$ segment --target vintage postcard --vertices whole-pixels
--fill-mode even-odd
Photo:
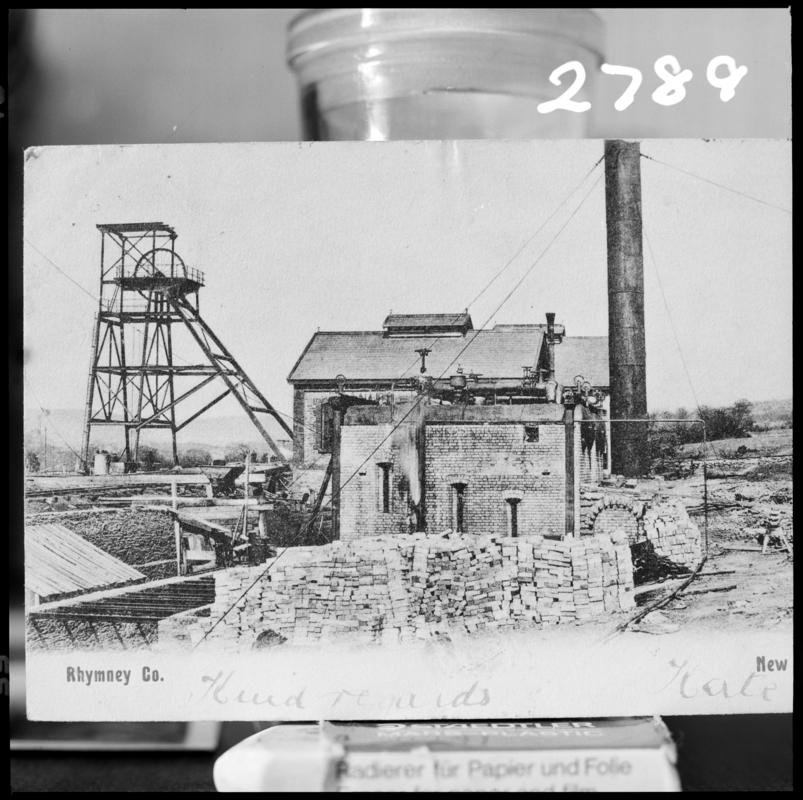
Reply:
[[[30,148],[25,172],[25,569],[28,714],[34,720],[340,720],[585,717],[791,711],[793,689],[792,364],[791,142],[778,140],[575,140],[165,145]]]

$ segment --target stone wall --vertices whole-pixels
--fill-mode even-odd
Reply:
[[[291,548],[266,566],[231,568],[216,574],[216,598],[206,617],[193,612],[159,622],[159,647],[192,646],[209,632],[204,646],[234,650],[258,647],[260,641],[310,644],[346,637],[360,642],[396,642],[492,627],[567,624],[634,607],[632,562],[628,542],[600,536],[559,542],[541,537],[437,536],[414,534],[361,539],[357,542],[340,541],[320,547]],[[268,566],[268,571],[238,603],[240,596]],[[212,631],[212,624],[235,606]]]

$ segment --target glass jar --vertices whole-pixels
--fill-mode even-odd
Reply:
[[[287,60],[298,77],[301,97],[304,138],[316,140],[367,140],[469,138],[563,138],[585,136],[588,113],[559,110],[548,114],[537,111],[538,103],[556,98],[568,88],[574,77],[572,71],[563,76],[561,86],[550,84],[549,77],[556,68],[574,59],[583,63],[587,78],[574,100],[590,99],[593,80],[602,61],[603,23],[591,9],[311,9],[299,15],[289,24]]]

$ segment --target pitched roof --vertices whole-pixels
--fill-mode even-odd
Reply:
[[[288,377],[288,381],[332,381],[340,374],[348,381],[391,381],[399,378],[416,376],[420,364],[420,356],[415,350],[426,347],[431,351],[426,358],[427,369],[430,375],[452,374],[460,365],[465,373],[476,373],[487,379],[517,379],[522,377],[524,366],[536,367],[543,342],[546,325],[511,325],[503,324],[487,330],[470,331],[465,336],[453,337],[411,336],[401,338],[387,337],[381,331],[355,332],[317,332],[312,338]],[[581,374],[596,386],[608,386],[608,337],[565,337],[555,350],[557,380],[564,384],[572,384],[575,375]]]
[[[523,365],[535,366],[541,348],[545,325],[506,325],[487,330],[470,331],[465,336],[453,337],[411,336],[401,338],[387,337],[381,332],[317,332],[312,338],[288,377],[289,382],[302,381],[331,380],[342,374],[347,381],[366,380],[390,380],[417,375],[421,359],[415,350],[426,347],[432,350],[426,358],[427,371],[433,375],[452,374],[460,365],[465,373],[477,373],[486,378],[520,378]]]
[[[578,337],[564,337],[563,341],[555,347],[555,364],[556,380],[563,385],[573,385],[575,376],[580,374],[595,387],[610,387],[608,337],[576,336]]]
[[[145,575],[102,550],[60,524],[26,525],[25,532],[25,587],[42,597],[90,590],[145,579]]]

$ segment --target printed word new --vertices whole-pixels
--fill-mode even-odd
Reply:
[[[770,659],[763,656],[756,656],[756,672],[761,672],[786,671],[787,665],[787,659]]]

